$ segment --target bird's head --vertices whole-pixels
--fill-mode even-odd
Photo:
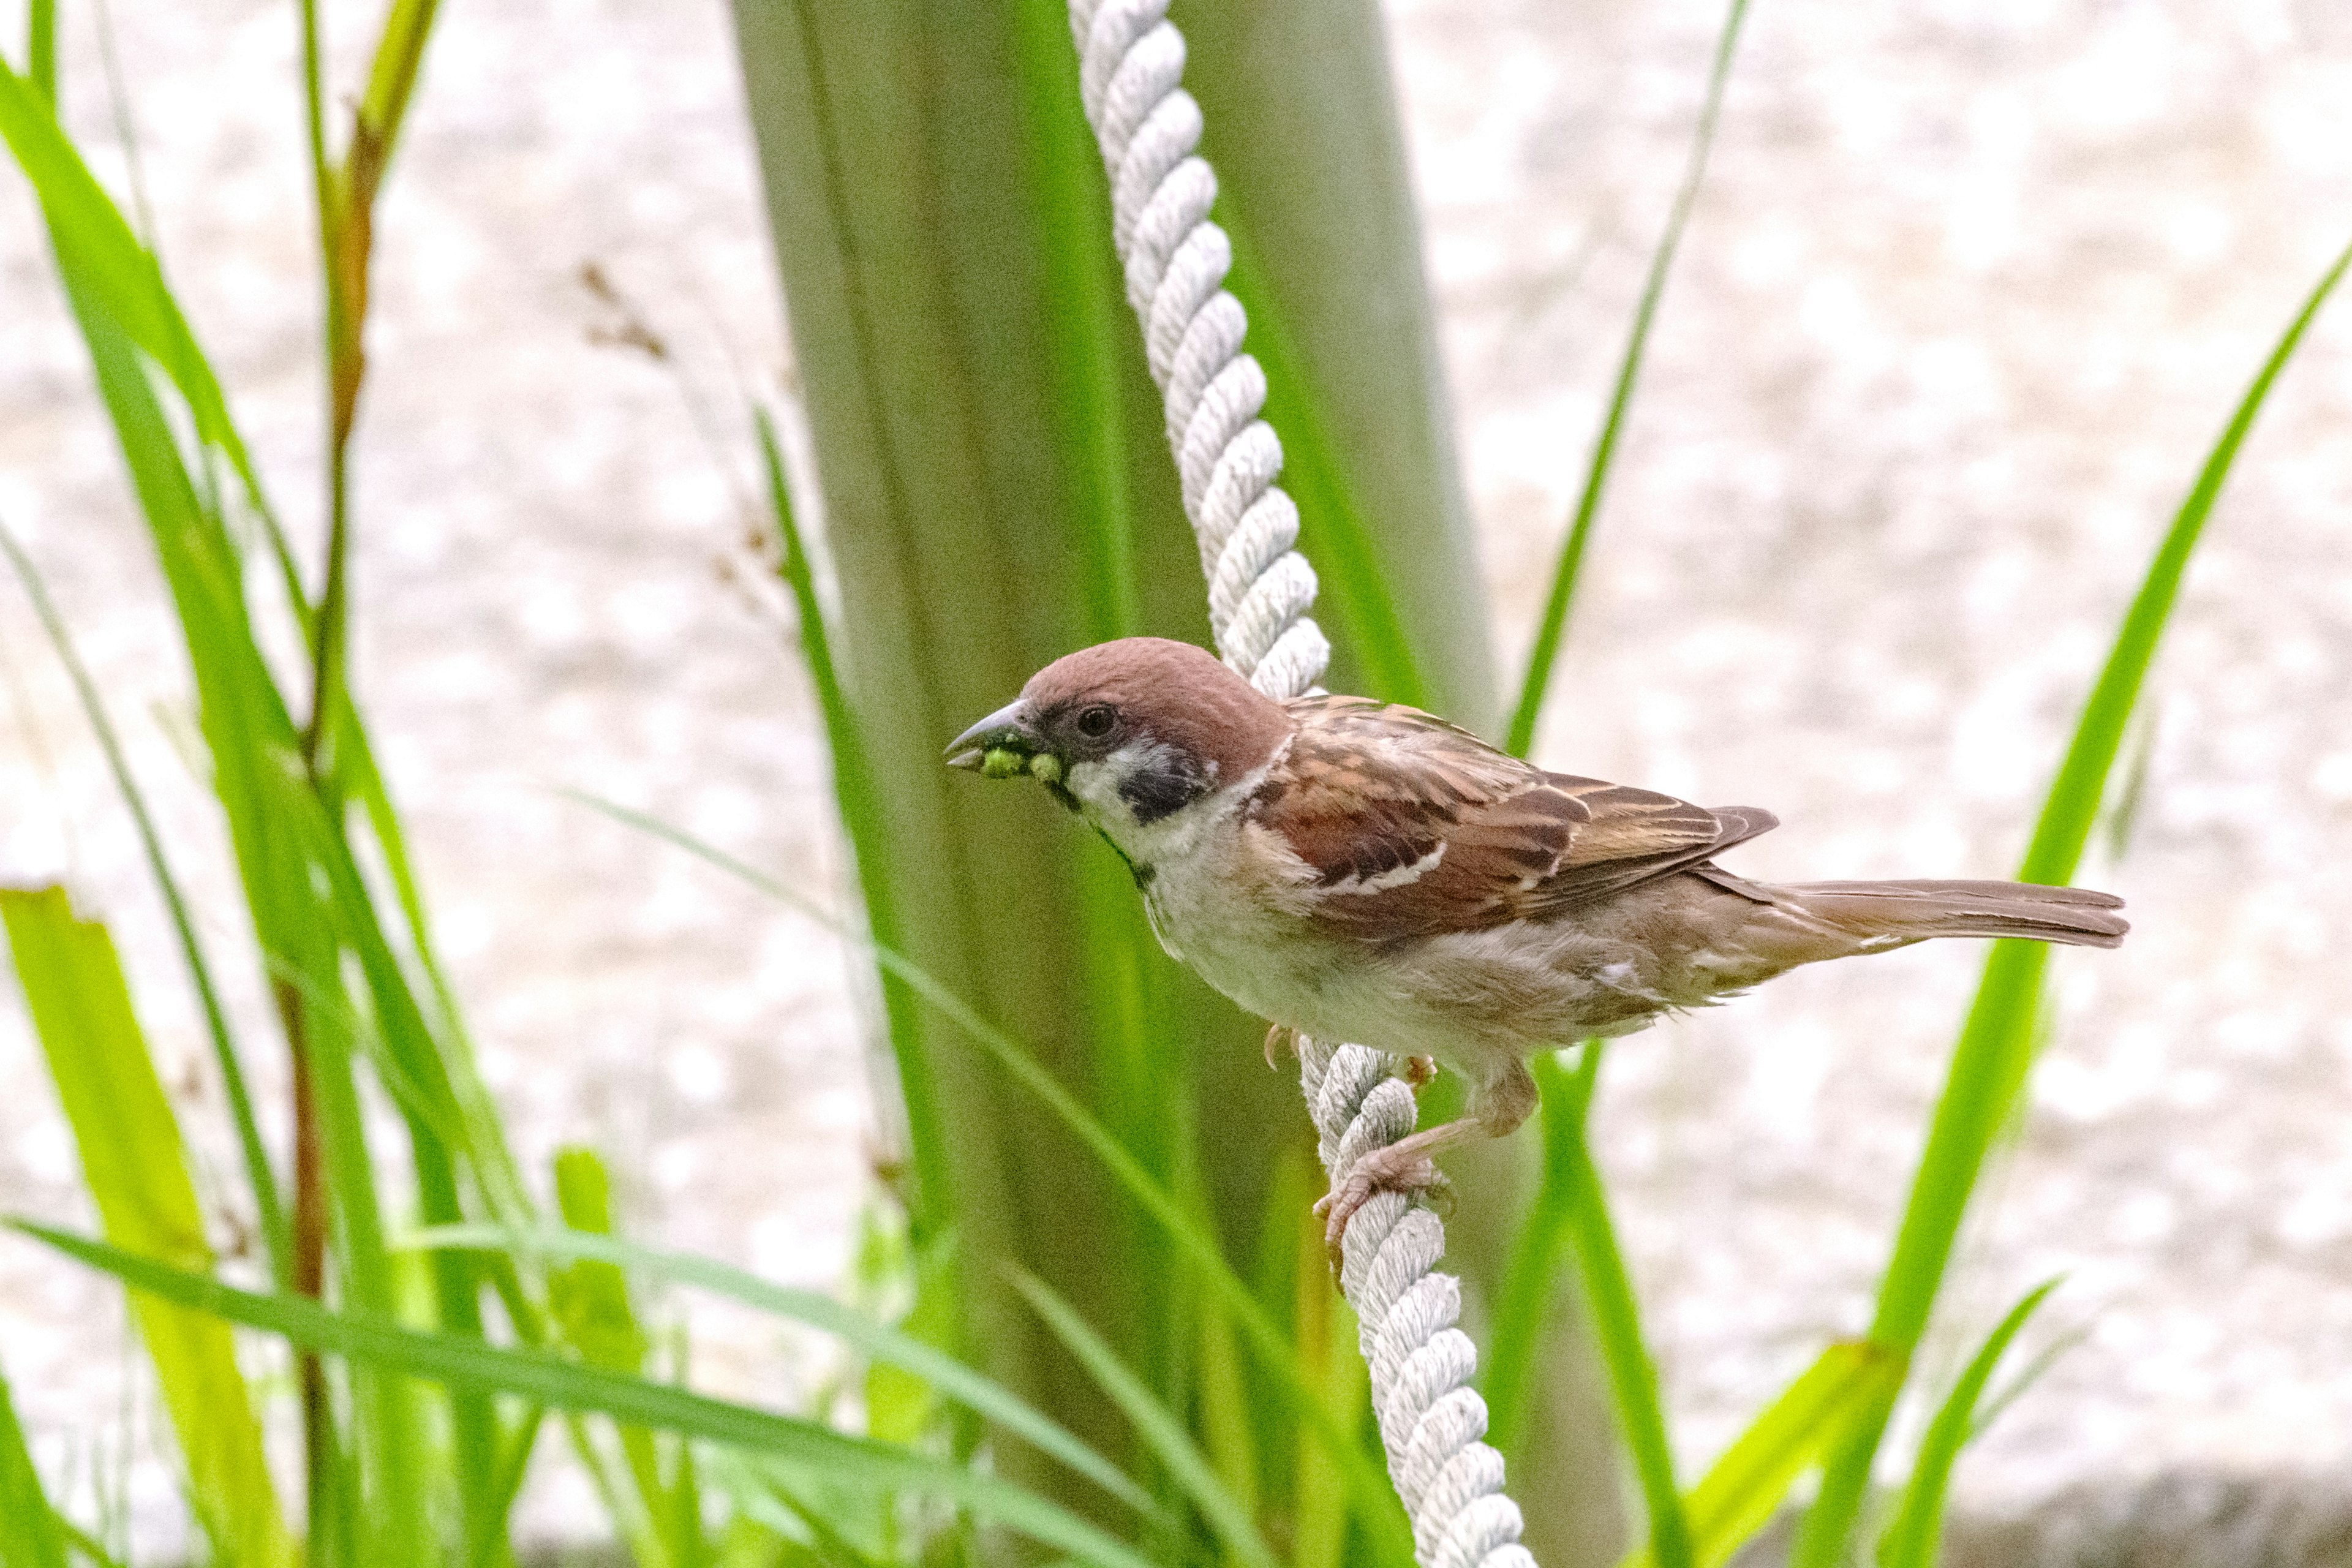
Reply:
[[[1134,637],[1087,647],[1057,660],[1033,677],[1016,700],[970,727],[948,747],[947,763],[999,779],[1026,773],[1042,781],[1065,804],[1085,814],[1133,858],[1147,851],[1155,828],[1244,779],[1269,761],[1291,730],[1286,710],[1199,647],[1160,638]]]

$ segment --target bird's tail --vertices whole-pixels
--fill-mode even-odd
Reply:
[[[2064,944],[2116,948],[2130,927],[2116,912],[2124,901],[2112,894],[2083,889],[1993,881],[1918,879],[1878,881],[1830,881],[1773,886],[1774,900],[1790,901],[1814,921],[1856,938],[1855,952],[1940,937],[2017,938]]]

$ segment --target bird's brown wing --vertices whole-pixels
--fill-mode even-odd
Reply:
[[[1486,929],[1517,920],[1549,918],[1686,867],[1777,825],[1771,815],[1754,808],[1708,810],[1662,794],[1542,771],[1494,750],[1465,731],[1416,710],[1340,696],[1294,701],[1296,737],[1255,801],[1252,819],[1278,835],[1309,868],[1315,914],[1358,936],[1381,942]]]

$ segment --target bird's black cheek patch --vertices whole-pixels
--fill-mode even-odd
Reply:
[[[1119,793],[1138,823],[1147,825],[1159,820],[1202,797],[1211,786],[1206,773],[1193,763],[1172,760],[1157,765],[1139,769],[1120,784]]]

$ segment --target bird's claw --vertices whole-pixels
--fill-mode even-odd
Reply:
[[[1438,1071],[1434,1058],[1424,1055],[1405,1057],[1404,1081],[1411,1087],[1417,1089],[1433,1080]]]
[[[1270,1026],[1265,1037],[1264,1047],[1265,1059],[1270,1070],[1279,1070],[1278,1054],[1295,1055],[1297,1051],[1297,1032],[1289,1026],[1276,1024]]]
[[[1344,1259],[1342,1244],[1348,1224],[1356,1213],[1379,1192],[1391,1191],[1422,1198],[1443,1214],[1451,1210],[1451,1187],[1447,1179],[1425,1155],[1415,1154],[1402,1162],[1386,1162],[1381,1157],[1391,1151],[1378,1150],[1358,1161],[1313,1207],[1314,1215],[1325,1220],[1327,1254],[1334,1276],[1339,1274]]]

